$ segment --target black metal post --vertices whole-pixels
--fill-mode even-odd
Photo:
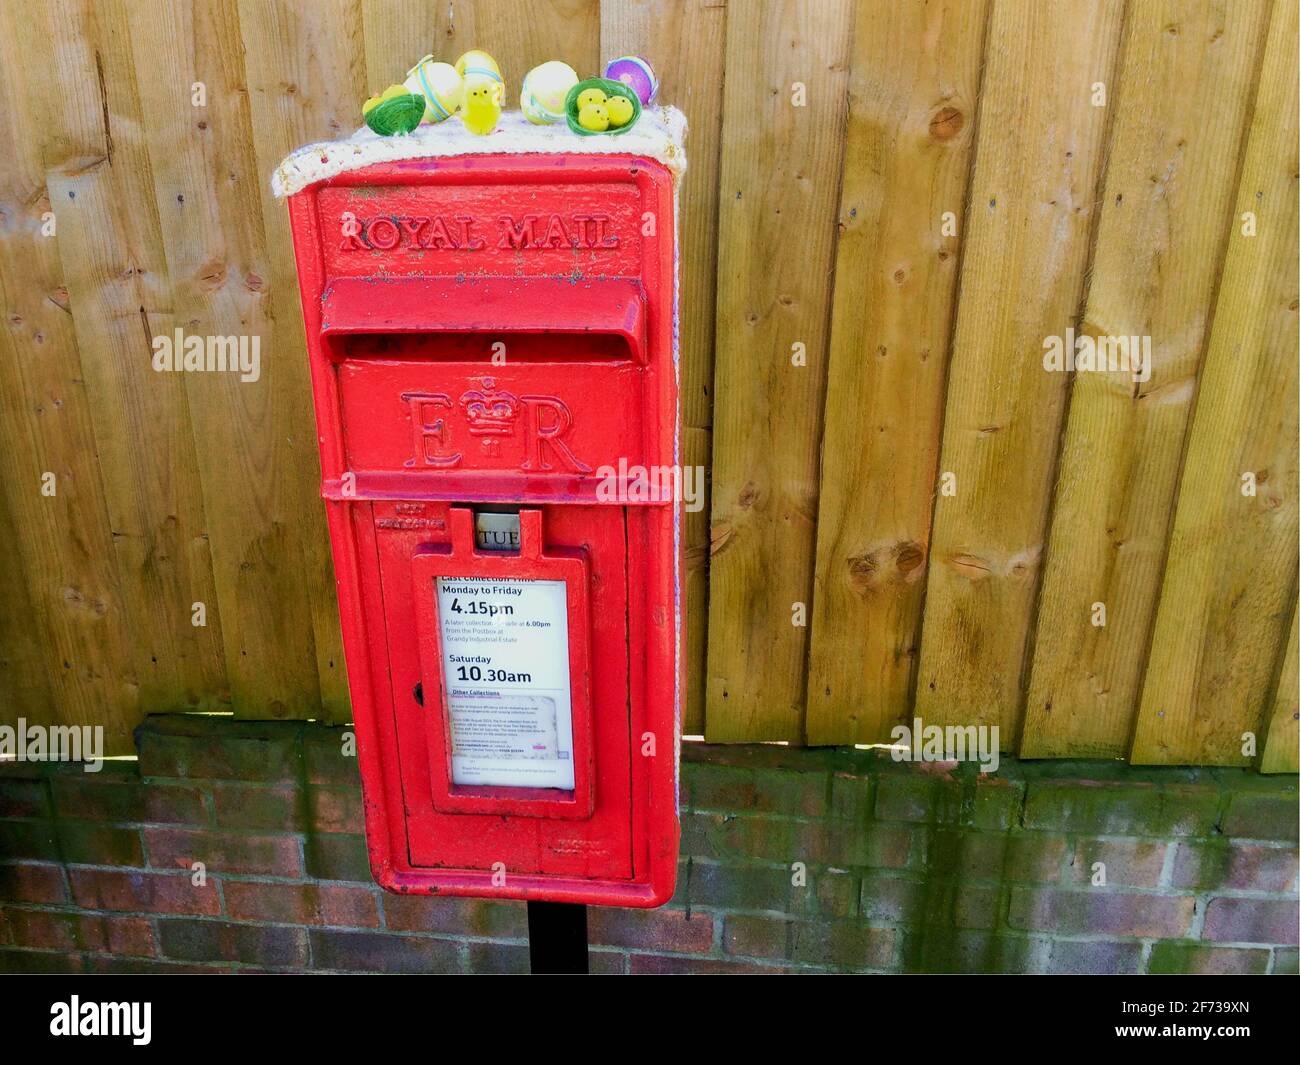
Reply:
[[[535,901],[528,901],[527,906],[529,938],[530,966],[532,974],[588,974],[587,906],[582,905]]]

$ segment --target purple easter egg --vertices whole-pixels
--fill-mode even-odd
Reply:
[[[637,95],[643,105],[648,105],[654,100],[659,88],[658,80],[649,64],[643,59],[637,56],[623,56],[610,61],[605,70],[605,78],[623,83]]]

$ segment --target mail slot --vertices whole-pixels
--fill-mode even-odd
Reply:
[[[393,891],[633,906],[659,906],[673,893],[678,845],[677,748],[681,658],[680,502],[672,493],[637,490],[630,481],[678,465],[678,392],[675,355],[675,247],[673,175],[661,162],[633,154],[427,156],[345,170],[300,188],[289,199],[318,429],[321,467],[360,760],[371,866],[378,884]]]

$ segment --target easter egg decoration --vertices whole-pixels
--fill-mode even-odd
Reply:
[[[577,73],[572,67],[562,61],[549,61],[531,69],[523,80],[520,98],[521,109],[530,122],[540,125],[561,122],[565,117],[565,100],[568,92],[579,80]]]
[[[408,134],[420,124],[425,112],[425,101],[422,95],[411,93],[403,85],[394,85],[378,96],[370,98],[363,104],[362,115],[368,127],[379,136],[390,136],[398,134]]]
[[[462,54],[456,61],[454,65],[455,69],[462,79],[467,78],[472,75],[478,75],[494,80],[502,85],[504,90],[504,82],[500,68],[495,59],[485,51],[474,49]]]
[[[658,80],[648,62],[638,56],[622,56],[610,61],[605,70],[605,78],[622,83],[634,92],[642,105],[649,105],[657,94],[659,86]]]
[[[404,85],[409,92],[422,95],[426,104],[424,120],[430,123],[436,123],[446,120],[460,107],[463,91],[462,77],[451,64],[434,61],[432,56],[426,56],[408,72]]]
[[[484,75],[472,74],[464,79],[464,94],[460,116],[463,124],[468,131],[477,135],[486,135],[495,129],[501,113],[501,98],[503,86]]]
[[[634,108],[631,100],[624,96],[616,94],[609,97],[605,105],[610,126],[616,128],[625,126],[631,121],[634,115]]]
[[[577,106],[580,111],[587,106],[594,104],[604,104],[608,98],[604,90],[599,87],[594,86],[582,90],[577,97]]]
[[[580,108],[578,120],[583,129],[594,132],[604,132],[609,128],[610,122],[606,104],[598,102],[591,102]]]

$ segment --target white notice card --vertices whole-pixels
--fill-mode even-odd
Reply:
[[[571,690],[569,672],[566,586],[564,581],[441,577],[436,580],[443,669],[448,698],[453,784],[574,789]]]

